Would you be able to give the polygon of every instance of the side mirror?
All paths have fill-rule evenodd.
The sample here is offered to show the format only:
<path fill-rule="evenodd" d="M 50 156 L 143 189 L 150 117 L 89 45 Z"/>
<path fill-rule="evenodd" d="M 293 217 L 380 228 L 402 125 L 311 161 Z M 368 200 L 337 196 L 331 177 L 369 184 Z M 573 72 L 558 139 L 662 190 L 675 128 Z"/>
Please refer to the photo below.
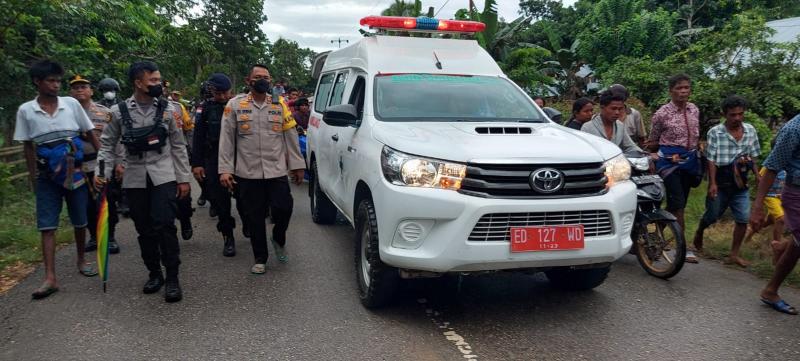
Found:
<path fill-rule="evenodd" d="M 357 126 L 359 120 L 356 108 L 354 105 L 348 104 L 340 104 L 342 105 L 331 106 L 326 109 L 323 115 L 323 121 L 331 126 L 344 127 L 353 127 Z"/>

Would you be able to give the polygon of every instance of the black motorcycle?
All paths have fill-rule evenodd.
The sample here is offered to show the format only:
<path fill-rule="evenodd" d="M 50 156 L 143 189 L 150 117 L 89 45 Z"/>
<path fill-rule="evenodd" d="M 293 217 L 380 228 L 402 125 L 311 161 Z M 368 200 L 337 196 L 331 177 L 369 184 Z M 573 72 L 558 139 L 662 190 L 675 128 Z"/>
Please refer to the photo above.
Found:
<path fill-rule="evenodd" d="M 651 174 L 651 162 L 647 153 L 638 152 L 625 154 L 631 164 L 631 179 L 637 187 L 637 210 L 631 235 L 633 242 L 631 253 L 635 254 L 640 264 L 649 274 L 663 279 L 667 279 L 677 274 L 684 265 L 686 252 L 686 245 L 681 228 L 674 215 L 661 208 L 661 203 L 665 196 L 665 188 L 662 178 L 656 174 Z"/>

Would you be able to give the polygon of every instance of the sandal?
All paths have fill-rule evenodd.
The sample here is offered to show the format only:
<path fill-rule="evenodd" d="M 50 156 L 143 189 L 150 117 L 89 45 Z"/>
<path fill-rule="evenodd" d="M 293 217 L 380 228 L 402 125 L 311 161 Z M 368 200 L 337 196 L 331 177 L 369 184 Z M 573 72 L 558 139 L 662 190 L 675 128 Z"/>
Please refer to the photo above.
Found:
<path fill-rule="evenodd" d="M 32 293 L 32 299 L 36 300 L 45 298 L 51 295 L 59 290 L 58 287 L 54 287 L 48 284 L 44 284 Z"/>
<path fill-rule="evenodd" d="M 256 263 L 258 264 L 254 264 L 251 268 L 251 273 L 256 274 L 264 274 L 266 271 L 266 264 Z"/>
<path fill-rule="evenodd" d="M 288 262 L 288 256 L 285 247 L 280 246 L 274 239 L 271 242 L 275 251 L 277 258 L 280 263 L 284 263 L 284 264 Z"/>
<path fill-rule="evenodd" d="M 787 303 L 782 299 L 774 302 L 769 300 L 765 298 L 761 298 L 761 301 L 775 310 L 784 313 L 792 315 L 798 315 L 798 311 L 792 306 Z"/>
<path fill-rule="evenodd" d="M 96 276 L 98 275 L 98 271 L 95 269 L 91 263 L 84 263 L 83 265 L 79 267 L 79 273 L 87 277 L 91 277 Z"/>

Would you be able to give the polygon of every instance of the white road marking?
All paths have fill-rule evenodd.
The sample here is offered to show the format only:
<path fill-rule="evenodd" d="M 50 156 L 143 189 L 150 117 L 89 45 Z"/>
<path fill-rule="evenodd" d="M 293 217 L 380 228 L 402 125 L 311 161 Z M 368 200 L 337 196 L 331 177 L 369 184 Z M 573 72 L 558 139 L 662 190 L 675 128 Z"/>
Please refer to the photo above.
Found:
<path fill-rule="evenodd" d="M 450 322 L 444 320 L 441 313 L 432 309 L 433 308 L 426 307 L 425 310 L 426 314 L 437 327 L 442 330 L 442 334 L 446 339 L 454 344 L 464 359 L 471 360 L 478 360 L 479 358 L 476 352 L 465 339 L 465 338 L 457 333 L 454 328 L 450 326 Z M 421 298 L 417 300 L 420 305 L 426 306 L 427 302 L 426 298 Z"/>

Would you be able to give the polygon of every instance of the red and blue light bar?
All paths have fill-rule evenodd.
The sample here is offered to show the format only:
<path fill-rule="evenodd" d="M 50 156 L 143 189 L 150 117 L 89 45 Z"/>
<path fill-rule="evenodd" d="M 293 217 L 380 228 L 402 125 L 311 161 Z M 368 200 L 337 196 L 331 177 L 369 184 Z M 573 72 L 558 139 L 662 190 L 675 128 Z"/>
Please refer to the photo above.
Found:
<path fill-rule="evenodd" d="M 484 23 L 472 21 L 450 20 L 446 20 L 427 17 L 415 17 L 377 16 L 369 16 L 361 19 L 359 23 L 363 26 L 367 26 L 373 29 L 396 30 L 421 31 L 455 32 L 460 33 L 474 33 L 483 31 L 486 27 Z"/>

